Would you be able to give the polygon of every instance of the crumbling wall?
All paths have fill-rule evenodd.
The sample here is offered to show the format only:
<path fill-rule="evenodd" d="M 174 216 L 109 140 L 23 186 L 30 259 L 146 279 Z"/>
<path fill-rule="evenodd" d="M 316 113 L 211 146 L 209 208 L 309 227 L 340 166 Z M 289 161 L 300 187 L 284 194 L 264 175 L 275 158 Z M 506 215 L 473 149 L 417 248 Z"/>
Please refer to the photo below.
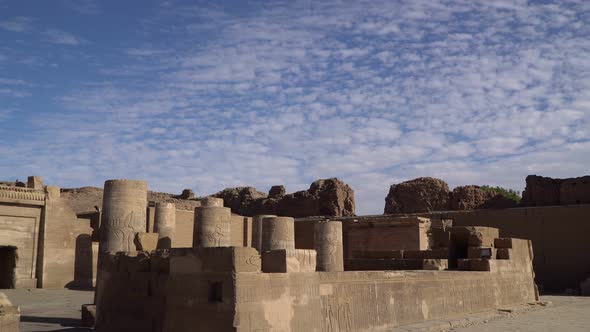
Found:
<path fill-rule="evenodd" d="M 253 187 L 228 188 L 213 195 L 213 196 L 224 199 L 224 206 L 231 208 L 233 212 L 241 215 L 248 216 L 267 214 L 296 217 L 319 216 L 355 216 L 354 192 L 349 186 L 336 178 L 322 179 L 313 182 L 308 190 L 285 194 L 283 186 L 274 186 L 269 193 L 269 195 L 259 192 Z"/>
<path fill-rule="evenodd" d="M 557 179 L 533 175 L 529 175 L 526 179 L 526 185 L 521 204 L 524 206 L 542 206 L 563 205 L 590 204 L 590 176 L 586 176 L 575 178 Z"/>
<path fill-rule="evenodd" d="M 439 179 L 428 177 L 422 177 L 392 185 L 386 198 L 385 199 L 384 214 L 413 213 L 419 213 L 436 211 L 457 210 L 466 210 L 490 208 L 508 208 L 517 206 L 517 202 L 507 198 L 496 192 L 491 190 L 484 190 L 479 186 L 474 185 L 460 186 L 450 191 L 447 183 Z"/>

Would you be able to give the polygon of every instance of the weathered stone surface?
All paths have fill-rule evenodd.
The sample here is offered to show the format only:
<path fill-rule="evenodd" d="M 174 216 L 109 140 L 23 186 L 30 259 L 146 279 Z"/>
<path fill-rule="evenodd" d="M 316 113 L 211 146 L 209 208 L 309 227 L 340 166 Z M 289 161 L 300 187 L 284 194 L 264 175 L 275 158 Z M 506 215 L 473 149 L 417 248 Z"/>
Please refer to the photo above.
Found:
<path fill-rule="evenodd" d="M 313 182 L 307 191 L 301 191 L 286 195 L 279 201 L 277 215 L 286 215 L 295 217 L 318 216 L 351 216 L 355 215 L 354 191 L 347 185 L 335 177 L 330 179 L 321 179 Z"/>
<path fill-rule="evenodd" d="M 230 235 L 231 229 L 231 212 L 229 208 L 214 206 L 204 206 L 202 207 L 197 207 L 195 210 L 194 220 L 193 247 L 227 247 L 231 245 L 231 239 Z"/>
<path fill-rule="evenodd" d="M 29 188 L 36 189 L 40 190 L 43 189 L 43 182 L 41 177 L 37 176 L 29 176 L 27 182 L 27 187 Z"/>
<path fill-rule="evenodd" d="M 445 210 L 449 209 L 449 188 L 446 182 L 439 179 L 428 177 L 423 177 L 392 185 L 385 200 L 384 214 L 409 213 L 415 213 L 437 211 Z"/>
<path fill-rule="evenodd" d="M 157 233 L 137 233 L 135 241 L 136 249 L 140 251 L 152 251 L 156 249 L 158 244 L 159 234 Z"/>
<path fill-rule="evenodd" d="M 518 206 L 517 202 L 502 195 L 499 192 L 484 190 L 479 186 L 475 185 L 460 186 L 450 192 L 446 183 L 440 179 L 425 177 L 411 180 L 397 184 L 391 186 L 389 193 L 385 200 L 384 214 L 415 213 L 420 213 L 449 210 L 465 210 L 511 208 Z"/>
<path fill-rule="evenodd" d="M 101 253 L 122 251 L 127 252 L 134 251 L 136 247 L 134 241 L 137 233 L 141 232 L 145 232 L 147 199 L 147 185 L 145 181 L 129 180 L 106 180 L 104 187 L 104 196 L 100 235 L 100 246 L 99 248 Z"/>
<path fill-rule="evenodd" d="M 294 250 L 295 248 L 294 219 L 290 217 L 265 217 L 262 222 L 262 252 L 281 249 Z"/>
<path fill-rule="evenodd" d="M 224 199 L 224 206 L 231 208 L 233 213 L 248 216 L 267 214 L 289 216 L 298 218 L 312 216 L 355 216 L 354 192 L 350 187 L 336 178 L 322 179 L 313 182 L 308 190 L 288 194 L 284 194 L 280 186 L 273 187 L 269 196 L 251 187 L 228 188 L 212 196 Z"/>
<path fill-rule="evenodd" d="M 0 293 L 0 331 L 5 332 L 19 332 L 20 311 L 18 306 L 14 306 L 7 297 L 4 293 Z"/>
<path fill-rule="evenodd" d="M 283 249 L 267 251 L 262 254 L 262 271 L 266 273 L 282 273 L 305 272 L 316 272 L 316 251 L 307 249 L 293 249 L 291 250 Z"/>
<path fill-rule="evenodd" d="M 275 185 L 277 186 L 272 186 L 270 190 L 269 191 L 268 197 L 270 198 L 279 199 L 283 197 L 286 193 L 286 190 L 284 186 L 280 185 Z"/>
<path fill-rule="evenodd" d="M 344 271 L 343 250 L 343 244 L 342 223 L 339 221 L 319 221 L 314 226 L 314 237 L 315 249 L 317 253 L 317 270 L 322 271 L 331 272 Z"/>
<path fill-rule="evenodd" d="M 176 206 L 172 203 L 157 203 L 155 209 L 154 228 L 154 232 L 159 235 L 158 242 L 158 249 L 167 249 L 171 248 L 174 237 L 176 226 Z"/>
<path fill-rule="evenodd" d="M 81 306 L 81 325 L 84 327 L 93 327 L 95 323 L 96 315 L 96 305 L 94 304 L 85 304 Z"/>
<path fill-rule="evenodd" d="M 276 215 L 257 215 L 252 218 L 252 239 L 251 244 L 253 248 L 257 249 L 259 253 L 262 253 L 262 235 L 263 219 L 269 217 L 276 217 Z"/>
<path fill-rule="evenodd" d="M 182 192 L 177 198 L 182 199 L 191 199 L 195 198 L 195 196 L 194 192 L 190 189 L 184 189 Z"/>
<path fill-rule="evenodd" d="M 526 179 L 526 186 L 521 203 L 524 206 L 539 206 L 562 205 L 590 204 L 590 176 L 586 176 L 575 178 L 557 179 L 533 175 L 529 175 Z"/>

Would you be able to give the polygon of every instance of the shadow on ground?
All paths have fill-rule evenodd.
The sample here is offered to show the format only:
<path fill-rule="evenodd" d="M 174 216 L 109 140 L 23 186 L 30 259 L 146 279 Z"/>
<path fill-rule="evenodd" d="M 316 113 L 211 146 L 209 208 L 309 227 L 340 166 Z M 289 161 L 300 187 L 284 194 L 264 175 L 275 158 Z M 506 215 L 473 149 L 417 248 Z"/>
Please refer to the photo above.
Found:
<path fill-rule="evenodd" d="M 51 331 L 66 331 L 75 332 L 90 331 L 93 329 L 89 328 L 80 326 L 80 320 L 78 319 L 67 318 L 53 317 L 44 317 L 30 316 L 22 315 L 21 318 L 21 322 L 35 323 L 54 324 L 58 324 L 64 327 L 64 329 L 52 330 Z"/>

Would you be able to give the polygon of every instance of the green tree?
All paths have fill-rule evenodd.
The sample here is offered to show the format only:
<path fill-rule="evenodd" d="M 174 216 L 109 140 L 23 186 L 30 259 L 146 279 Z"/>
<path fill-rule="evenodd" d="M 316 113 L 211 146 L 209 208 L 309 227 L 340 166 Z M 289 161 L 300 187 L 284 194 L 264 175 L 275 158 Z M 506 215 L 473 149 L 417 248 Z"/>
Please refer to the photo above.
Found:
<path fill-rule="evenodd" d="M 480 187 L 483 191 L 493 191 L 507 198 L 515 201 L 520 204 L 521 197 L 520 192 L 512 189 L 508 189 L 501 187 L 498 186 L 494 187 L 488 185 L 484 185 Z"/>

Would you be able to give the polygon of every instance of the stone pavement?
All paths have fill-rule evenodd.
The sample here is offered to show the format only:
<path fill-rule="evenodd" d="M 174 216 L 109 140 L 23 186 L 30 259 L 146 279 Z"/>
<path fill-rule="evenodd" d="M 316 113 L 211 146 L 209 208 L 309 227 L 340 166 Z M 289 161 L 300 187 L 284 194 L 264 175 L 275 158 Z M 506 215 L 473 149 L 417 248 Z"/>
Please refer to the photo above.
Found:
<path fill-rule="evenodd" d="M 462 328 L 453 329 L 450 331 L 463 332 L 494 332 L 498 331 L 511 332 L 554 332 L 552 331 L 567 332 L 590 331 L 590 297 L 556 296 L 542 296 L 541 301 L 550 301 L 552 304 L 542 309 L 518 314 L 508 314 L 505 318 L 494 320 L 484 324 L 480 324 Z"/>
<path fill-rule="evenodd" d="M 590 297 L 552 296 L 542 296 L 542 300 L 552 302 L 549 306 L 529 311 L 496 315 L 490 316 L 488 323 L 479 323 L 467 327 L 457 328 L 450 330 L 457 332 L 490 332 L 494 331 L 517 332 L 541 332 L 545 331 L 574 332 L 590 331 Z M 28 290 L 24 289 L 17 290 L 2 290 L 10 299 L 13 303 L 19 305 L 21 309 L 21 332 L 46 331 L 62 331 L 75 332 L 90 331 L 90 329 L 79 327 L 80 321 L 80 308 L 82 304 L 91 303 L 93 299 L 93 292 L 62 289 L 49 290 L 43 289 Z M 400 328 L 404 331 L 413 331 L 409 329 Z"/>
<path fill-rule="evenodd" d="M 79 327 L 80 321 L 80 308 L 82 304 L 90 303 L 93 301 L 94 291 L 82 291 L 63 289 L 17 289 L 15 290 L 2 290 L 15 305 L 19 305 L 21 310 L 21 322 L 20 326 L 21 332 L 46 331 L 61 331 L 76 332 L 89 331 L 91 329 Z"/>

